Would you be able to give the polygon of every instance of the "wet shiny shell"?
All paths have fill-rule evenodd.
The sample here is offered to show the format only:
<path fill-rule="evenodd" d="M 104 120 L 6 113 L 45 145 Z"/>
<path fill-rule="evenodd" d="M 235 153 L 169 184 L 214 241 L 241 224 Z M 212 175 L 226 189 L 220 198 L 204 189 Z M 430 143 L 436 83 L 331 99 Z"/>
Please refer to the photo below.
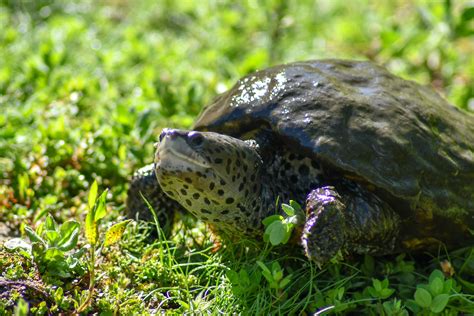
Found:
<path fill-rule="evenodd" d="M 397 210 L 405 218 L 413 216 L 426 218 L 418 222 L 427 224 L 431 218 L 448 218 L 456 225 L 460 225 L 465 229 L 474 227 L 474 116 L 458 109 L 451 105 L 430 88 L 396 77 L 383 68 L 368 62 L 333 60 L 321 60 L 294 63 L 271 68 L 251 74 L 239 80 L 233 88 L 216 98 L 214 102 L 204 109 L 195 125 L 195 129 L 215 131 L 238 137 L 251 130 L 265 128 L 281 140 L 281 146 L 288 146 L 309 153 L 329 170 L 361 183 L 379 192 L 385 198 L 392 200 L 392 205 L 399 203 Z"/>

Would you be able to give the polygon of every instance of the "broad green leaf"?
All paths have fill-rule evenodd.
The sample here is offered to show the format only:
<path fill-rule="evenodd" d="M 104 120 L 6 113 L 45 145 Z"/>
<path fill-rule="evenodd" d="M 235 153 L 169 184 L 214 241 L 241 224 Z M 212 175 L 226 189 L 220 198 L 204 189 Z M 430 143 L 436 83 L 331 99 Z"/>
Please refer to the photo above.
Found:
<path fill-rule="evenodd" d="M 430 290 L 429 288 L 429 284 L 420 284 L 416 287 L 418 288 L 422 288 L 429 292 Z"/>
<path fill-rule="evenodd" d="M 292 277 L 292 274 L 291 274 L 287 276 L 282 280 L 281 281 L 279 285 L 280 288 L 282 289 L 286 287 L 290 282 Z"/>
<path fill-rule="evenodd" d="M 271 272 L 267 266 L 262 262 L 260 261 L 256 261 L 256 262 L 262 270 L 262 271 L 268 273 L 271 277 Z"/>
<path fill-rule="evenodd" d="M 389 301 L 387 301 L 382 304 L 384 310 L 386 314 L 390 315 L 394 314 L 393 311 L 394 309 L 393 302 Z"/>
<path fill-rule="evenodd" d="M 283 220 L 283 217 L 280 215 L 272 215 L 267 217 L 261 222 L 265 225 L 263 226 L 267 226 L 273 222 L 279 220 Z"/>
<path fill-rule="evenodd" d="M 264 271 L 262 271 L 262 274 L 265 278 L 270 284 L 270 285 L 274 283 L 275 283 L 272 276 L 270 272 Z"/>
<path fill-rule="evenodd" d="M 269 239 L 270 243 L 274 246 L 280 244 L 285 237 L 285 234 L 286 230 L 284 226 L 281 222 L 277 221 L 276 221 L 271 224 L 268 228 L 270 231 L 269 235 Z"/>
<path fill-rule="evenodd" d="M 66 278 L 71 277 L 71 275 L 68 263 L 66 262 L 64 258 L 53 257 L 53 259 L 49 260 L 48 265 L 48 272 L 53 275 L 55 275 L 62 278 Z M 49 248 L 47 252 L 49 252 L 50 249 Z M 62 252 L 58 250 L 58 251 L 62 253 Z"/>
<path fill-rule="evenodd" d="M 286 244 L 290 238 L 291 236 L 292 227 L 295 226 L 292 224 L 284 224 L 286 232 L 283 239 L 281 240 L 281 244 Z"/>
<path fill-rule="evenodd" d="M 409 299 L 404 302 L 404 305 L 409 309 L 416 315 L 420 313 L 422 309 L 416 302 L 415 300 Z"/>
<path fill-rule="evenodd" d="M 105 240 L 104 245 L 105 247 L 113 244 L 120 240 L 126 227 L 126 225 L 132 220 L 126 220 L 115 224 L 108 229 L 105 235 Z"/>
<path fill-rule="evenodd" d="M 431 283 L 436 279 L 441 279 L 439 280 L 444 281 L 445 277 L 442 271 L 441 271 L 437 269 L 435 270 L 433 270 L 429 277 L 429 283 Z"/>
<path fill-rule="evenodd" d="M 92 210 L 87 213 L 87 215 L 85 221 L 85 234 L 88 241 L 91 245 L 95 245 L 97 243 L 98 239 L 98 229 L 96 221 L 94 220 L 95 212 Z"/>
<path fill-rule="evenodd" d="M 376 298 L 380 297 L 379 296 L 379 293 L 375 290 L 376 289 L 372 287 L 368 287 L 367 289 L 371 297 Z"/>
<path fill-rule="evenodd" d="M 442 293 L 443 291 L 444 282 L 439 278 L 432 279 L 434 280 L 430 282 L 429 287 L 431 293 L 433 297 L 434 297 Z"/>
<path fill-rule="evenodd" d="M 280 265 L 277 260 L 272 263 L 272 275 L 274 280 L 278 281 L 282 279 L 283 275 L 283 270 L 282 270 Z"/>
<path fill-rule="evenodd" d="M 274 270 L 272 274 L 273 278 L 276 282 L 279 282 L 283 277 L 283 271 L 279 270 Z"/>
<path fill-rule="evenodd" d="M 444 293 L 448 293 L 448 295 L 453 288 L 454 279 L 453 281 L 453 279 L 449 279 L 445 281 L 443 287 L 443 291 Z"/>
<path fill-rule="evenodd" d="M 43 257 L 45 261 L 53 262 L 57 262 L 59 265 L 59 262 L 63 262 L 65 260 L 64 257 L 64 252 L 63 252 L 56 248 L 52 247 L 51 248 L 47 248 L 45 252 Z"/>
<path fill-rule="evenodd" d="M 263 237 L 263 241 L 266 243 L 269 242 L 270 231 L 267 230 L 266 229 Z"/>
<path fill-rule="evenodd" d="M 428 308 L 431 304 L 432 300 L 431 294 L 426 290 L 422 288 L 418 287 L 414 295 L 415 300 L 418 305 L 424 308 Z"/>
<path fill-rule="evenodd" d="M 61 225 L 60 232 L 61 238 L 58 244 L 59 249 L 63 250 L 64 251 L 68 251 L 74 248 L 77 244 L 79 234 L 80 230 L 80 224 L 73 220 L 71 220 L 66 222 Z"/>
<path fill-rule="evenodd" d="M 62 239 L 67 238 L 71 235 L 79 228 L 80 228 L 80 224 L 76 221 L 74 220 L 70 220 L 65 222 L 60 226 L 60 230 L 59 231 Z"/>
<path fill-rule="evenodd" d="M 42 236 L 45 229 L 45 221 L 41 221 L 43 222 L 39 222 L 36 226 L 36 227 L 35 231 L 38 236 Z"/>
<path fill-rule="evenodd" d="M 56 231 L 56 223 L 54 219 L 51 214 L 48 214 L 45 221 L 45 229 L 48 230 L 52 231 Z"/>
<path fill-rule="evenodd" d="M 297 214 L 298 213 L 302 212 L 302 209 L 299 203 L 293 200 L 290 200 L 290 205 L 294 210 Z"/>
<path fill-rule="evenodd" d="M 91 211 L 93 209 L 97 196 L 98 189 L 98 185 L 96 180 L 95 179 L 89 191 L 88 200 L 89 211 Z"/>
<path fill-rule="evenodd" d="M 43 235 L 43 236 L 47 242 L 50 246 L 57 246 L 58 241 L 60 240 L 60 236 L 58 232 L 56 231 L 50 230 L 46 230 Z"/>
<path fill-rule="evenodd" d="M 229 269 L 226 273 L 226 275 L 229 280 L 232 284 L 233 285 L 239 285 L 239 275 L 236 271 L 230 270 Z"/>
<path fill-rule="evenodd" d="M 246 270 L 245 269 L 241 269 L 239 274 L 240 284 L 246 285 L 250 284 L 250 281 L 249 276 Z"/>
<path fill-rule="evenodd" d="M 395 290 L 394 289 L 384 288 L 380 291 L 381 298 L 385 299 L 389 297 L 393 294 Z"/>
<path fill-rule="evenodd" d="M 24 229 L 31 242 L 39 242 L 44 243 L 44 242 L 41 237 L 37 234 L 36 233 L 30 226 L 26 225 L 25 225 Z"/>
<path fill-rule="evenodd" d="M 8 249 L 13 250 L 18 248 L 23 249 L 27 251 L 31 251 L 31 244 L 20 238 L 12 238 L 14 239 L 9 239 L 8 241 L 4 243 L 4 247 Z"/>
<path fill-rule="evenodd" d="M 108 189 L 104 190 L 98 199 L 98 200 L 95 212 L 94 220 L 97 222 L 106 215 L 106 198 L 108 191 Z"/>
<path fill-rule="evenodd" d="M 292 206 L 283 203 L 281 206 L 284 212 L 289 216 L 293 216 L 295 213 L 295 211 Z"/>
<path fill-rule="evenodd" d="M 439 313 L 444 310 L 449 300 L 449 295 L 447 294 L 441 294 L 434 297 L 434 298 L 431 304 L 430 309 L 431 311 L 435 313 Z"/>
<path fill-rule="evenodd" d="M 374 289 L 378 292 L 380 292 L 382 289 L 382 283 L 377 279 L 373 279 L 372 281 Z"/>

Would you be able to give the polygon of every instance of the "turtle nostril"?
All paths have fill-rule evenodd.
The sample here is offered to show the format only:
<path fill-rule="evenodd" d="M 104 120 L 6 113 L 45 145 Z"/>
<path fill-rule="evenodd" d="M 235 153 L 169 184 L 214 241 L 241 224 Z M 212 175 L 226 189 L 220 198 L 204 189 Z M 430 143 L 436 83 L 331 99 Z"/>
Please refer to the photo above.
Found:
<path fill-rule="evenodd" d="M 178 134 L 176 130 L 167 128 L 163 129 L 159 137 L 159 141 L 162 142 L 165 137 L 168 136 L 169 136 L 170 139 L 174 139 L 177 135 Z"/>
<path fill-rule="evenodd" d="M 191 145 L 198 146 L 199 146 L 203 143 L 204 139 L 204 138 L 200 133 L 192 131 L 188 133 L 188 139 Z"/>

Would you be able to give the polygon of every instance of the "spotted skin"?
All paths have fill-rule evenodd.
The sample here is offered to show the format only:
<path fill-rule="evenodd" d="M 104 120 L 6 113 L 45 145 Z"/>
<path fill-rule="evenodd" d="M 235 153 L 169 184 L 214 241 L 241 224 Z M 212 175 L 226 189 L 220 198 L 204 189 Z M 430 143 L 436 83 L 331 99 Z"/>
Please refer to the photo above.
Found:
<path fill-rule="evenodd" d="M 174 204 L 167 205 L 170 209 L 183 208 L 205 222 L 211 224 L 218 233 L 233 238 L 262 236 L 264 230 L 262 220 L 275 212 L 275 200 L 286 201 L 292 199 L 302 203 L 306 201 L 306 221 L 296 231 L 302 231 L 301 243 L 308 257 L 319 264 L 323 264 L 338 252 L 375 253 L 388 253 L 394 249 L 399 226 L 398 215 L 386 204 L 373 194 L 347 180 L 336 184 L 325 178 L 319 162 L 304 155 L 282 149 L 267 155 L 261 155 L 262 150 L 255 141 L 246 141 L 213 132 L 202 132 L 165 129 L 160 136 L 160 143 L 155 156 L 154 174 L 160 185 L 151 184 L 149 178 L 144 178 L 141 187 L 155 195 L 152 206 L 163 207 L 164 193 Z M 135 190 L 129 194 L 135 195 L 140 185 L 135 184 Z M 369 236 L 366 231 L 372 232 Z"/>
<path fill-rule="evenodd" d="M 322 169 L 318 163 L 303 155 L 285 151 L 279 151 L 272 158 L 268 166 L 268 178 L 274 185 L 270 192 L 275 201 L 277 196 L 281 201 L 297 200 L 295 201 L 304 201 L 307 195 L 311 190 L 320 186 L 324 181 L 322 174 Z"/>
<path fill-rule="evenodd" d="M 184 146 L 191 149 L 194 154 L 199 157 L 200 161 L 211 167 L 207 168 L 185 164 L 176 163 L 177 158 L 170 154 L 163 154 L 157 157 L 156 170 L 158 181 L 163 191 L 171 198 L 176 200 L 186 209 L 200 219 L 213 225 L 218 231 L 240 233 L 254 235 L 260 230 L 260 223 L 255 227 L 254 219 L 263 217 L 261 185 L 260 179 L 263 161 L 251 144 L 237 139 L 213 133 L 206 133 L 202 139 L 196 140 L 189 139 L 177 132 L 173 134 L 165 134 L 164 138 L 181 138 Z"/>

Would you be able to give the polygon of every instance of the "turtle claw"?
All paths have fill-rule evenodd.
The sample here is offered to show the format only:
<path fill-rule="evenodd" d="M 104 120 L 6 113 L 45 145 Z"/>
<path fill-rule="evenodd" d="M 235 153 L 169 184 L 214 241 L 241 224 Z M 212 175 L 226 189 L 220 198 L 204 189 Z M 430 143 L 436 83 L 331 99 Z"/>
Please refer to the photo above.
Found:
<path fill-rule="evenodd" d="M 343 247 L 345 242 L 344 223 L 344 219 L 343 212 L 346 206 L 342 203 L 341 198 L 334 188 L 327 186 L 311 191 L 307 198 L 306 207 L 307 219 L 304 228 L 301 241 L 305 251 L 306 256 L 317 264 L 319 268 L 337 254 Z"/>

